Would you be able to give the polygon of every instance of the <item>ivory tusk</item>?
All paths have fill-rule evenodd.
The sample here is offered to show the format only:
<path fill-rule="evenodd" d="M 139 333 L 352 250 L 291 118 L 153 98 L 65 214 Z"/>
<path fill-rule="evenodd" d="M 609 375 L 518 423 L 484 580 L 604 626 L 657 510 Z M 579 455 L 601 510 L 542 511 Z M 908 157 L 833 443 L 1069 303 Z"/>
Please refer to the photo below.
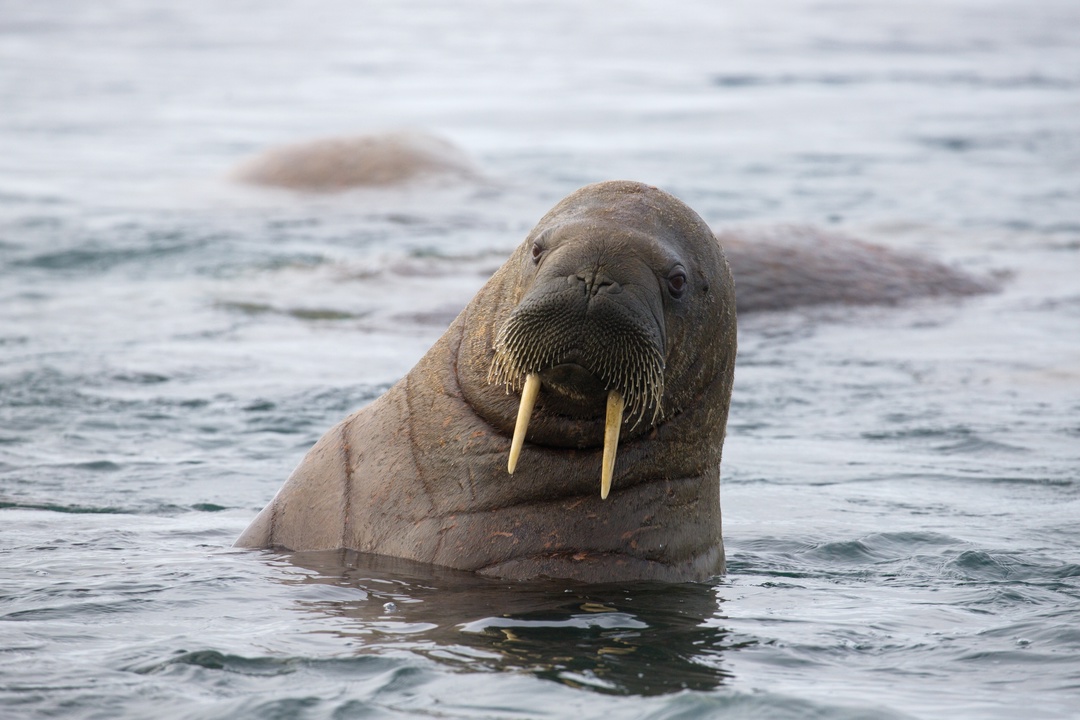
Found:
<path fill-rule="evenodd" d="M 518 461 L 525 437 L 531 415 L 540 387 L 540 380 L 538 374 L 531 373 L 527 374 L 521 397 L 508 463 L 508 472 L 513 475 Z"/>
<path fill-rule="evenodd" d="M 624 398 L 618 391 L 612 390 L 608 395 L 602 463 L 601 492 L 601 498 L 606 499 L 610 490 L 624 407 Z"/>

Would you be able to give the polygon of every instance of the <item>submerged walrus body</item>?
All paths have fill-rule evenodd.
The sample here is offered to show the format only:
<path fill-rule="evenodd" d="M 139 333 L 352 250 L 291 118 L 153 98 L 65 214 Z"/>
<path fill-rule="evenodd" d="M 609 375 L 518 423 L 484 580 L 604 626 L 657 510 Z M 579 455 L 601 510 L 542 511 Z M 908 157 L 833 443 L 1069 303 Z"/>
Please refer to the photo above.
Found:
<path fill-rule="evenodd" d="M 995 278 L 979 278 L 931 259 L 865 242 L 810 226 L 779 225 L 757 229 L 743 228 L 718 232 L 718 238 L 724 247 L 736 281 L 738 314 L 829 304 L 867 305 L 889 305 L 920 297 L 945 296 L 957 297 L 989 292 L 997 288 Z"/>
<path fill-rule="evenodd" d="M 548 213 L 411 372 L 382 397 L 333 428 L 312 449 L 281 490 L 236 543 L 240 546 L 314 550 L 344 547 L 511 578 L 554 577 L 598 581 L 633 579 L 692 580 L 724 572 L 719 495 L 720 459 L 732 388 L 736 346 L 735 289 L 721 245 L 698 215 L 671 195 L 636 182 L 610 182 L 587 186 L 569 196 Z"/>

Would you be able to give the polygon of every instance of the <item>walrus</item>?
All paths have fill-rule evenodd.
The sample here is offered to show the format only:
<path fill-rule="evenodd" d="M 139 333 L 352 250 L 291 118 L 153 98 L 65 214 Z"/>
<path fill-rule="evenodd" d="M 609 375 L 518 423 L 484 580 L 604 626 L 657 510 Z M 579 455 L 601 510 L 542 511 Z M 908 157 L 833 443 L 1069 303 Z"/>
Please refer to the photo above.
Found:
<path fill-rule="evenodd" d="M 317 193 L 337 192 L 358 187 L 393 187 L 420 180 L 440 179 L 453 181 L 477 180 L 482 176 L 464 152 L 445 139 L 427 133 L 399 131 L 379 134 L 322 138 L 271 148 L 243 162 L 230 173 L 231 178 L 242 183 Z"/>
<path fill-rule="evenodd" d="M 726 252 L 737 286 L 737 313 L 741 316 L 752 312 L 781 310 L 818 305 L 894 305 L 914 298 L 947 296 L 960 297 L 996 291 L 1002 276 L 977 277 L 932 259 L 855 239 L 834 231 L 803 225 L 776 225 L 759 228 L 737 228 L 721 230 L 717 235 Z"/>
<path fill-rule="evenodd" d="M 343 548 L 431 563 L 507 579 L 546 577 L 602 582 L 641 579 L 672 581 L 702 580 L 725 571 L 719 487 L 722 449 L 732 390 L 737 341 L 734 285 L 724 250 L 704 221 L 684 203 L 662 190 L 636 182 L 610 181 L 579 188 L 550 210 L 412 370 L 381 397 L 328 431 L 237 541 L 239 547 L 315 550 Z"/>

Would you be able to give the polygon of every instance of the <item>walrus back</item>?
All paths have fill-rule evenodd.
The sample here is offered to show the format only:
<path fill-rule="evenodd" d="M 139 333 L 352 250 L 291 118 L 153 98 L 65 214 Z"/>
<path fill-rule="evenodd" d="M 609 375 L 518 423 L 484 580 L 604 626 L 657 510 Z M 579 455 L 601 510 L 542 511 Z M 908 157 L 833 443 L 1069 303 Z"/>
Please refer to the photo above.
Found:
<path fill-rule="evenodd" d="M 912 298 L 935 296 L 968 296 L 997 290 L 995 279 L 979 278 L 931 259 L 898 251 L 807 226 L 779 226 L 757 230 L 733 230 L 717 232 L 718 238 L 724 246 L 735 278 L 737 313 L 742 313 L 831 303 L 856 305 L 895 304 Z"/>
<path fill-rule="evenodd" d="M 480 176 L 463 152 L 447 141 L 427 134 L 399 132 L 378 135 L 326 138 L 272 148 L 244 162 L 232 172 L 232 178 L 243 183 L 312 192 L 334 192 L 356 187 L 384 187 L 395 186 L 426 178 L 476 179 Z"/>

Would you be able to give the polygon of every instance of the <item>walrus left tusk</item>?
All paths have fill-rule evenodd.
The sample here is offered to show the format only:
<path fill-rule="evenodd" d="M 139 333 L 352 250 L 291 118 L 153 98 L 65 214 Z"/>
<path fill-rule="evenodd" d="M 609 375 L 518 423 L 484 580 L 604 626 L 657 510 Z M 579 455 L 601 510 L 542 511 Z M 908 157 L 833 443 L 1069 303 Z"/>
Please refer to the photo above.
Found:
<path fill-rule="evenodd" d="M 608 395 L 604 442 L 602 461 L 601 498 L 606 499 L 609 493 L 613 476 L 613 472 L 624 407 L 624 400 L 622 394 L 612 389 Z"/>
<path fill-rule="evenodd" d="M 528 373 L 526 378 L 521 397 L 508 463 L 508 474 L 513 474 L 516 468 L 533 408 L 540 388 L 540 380 L 538 374 Z"/>

